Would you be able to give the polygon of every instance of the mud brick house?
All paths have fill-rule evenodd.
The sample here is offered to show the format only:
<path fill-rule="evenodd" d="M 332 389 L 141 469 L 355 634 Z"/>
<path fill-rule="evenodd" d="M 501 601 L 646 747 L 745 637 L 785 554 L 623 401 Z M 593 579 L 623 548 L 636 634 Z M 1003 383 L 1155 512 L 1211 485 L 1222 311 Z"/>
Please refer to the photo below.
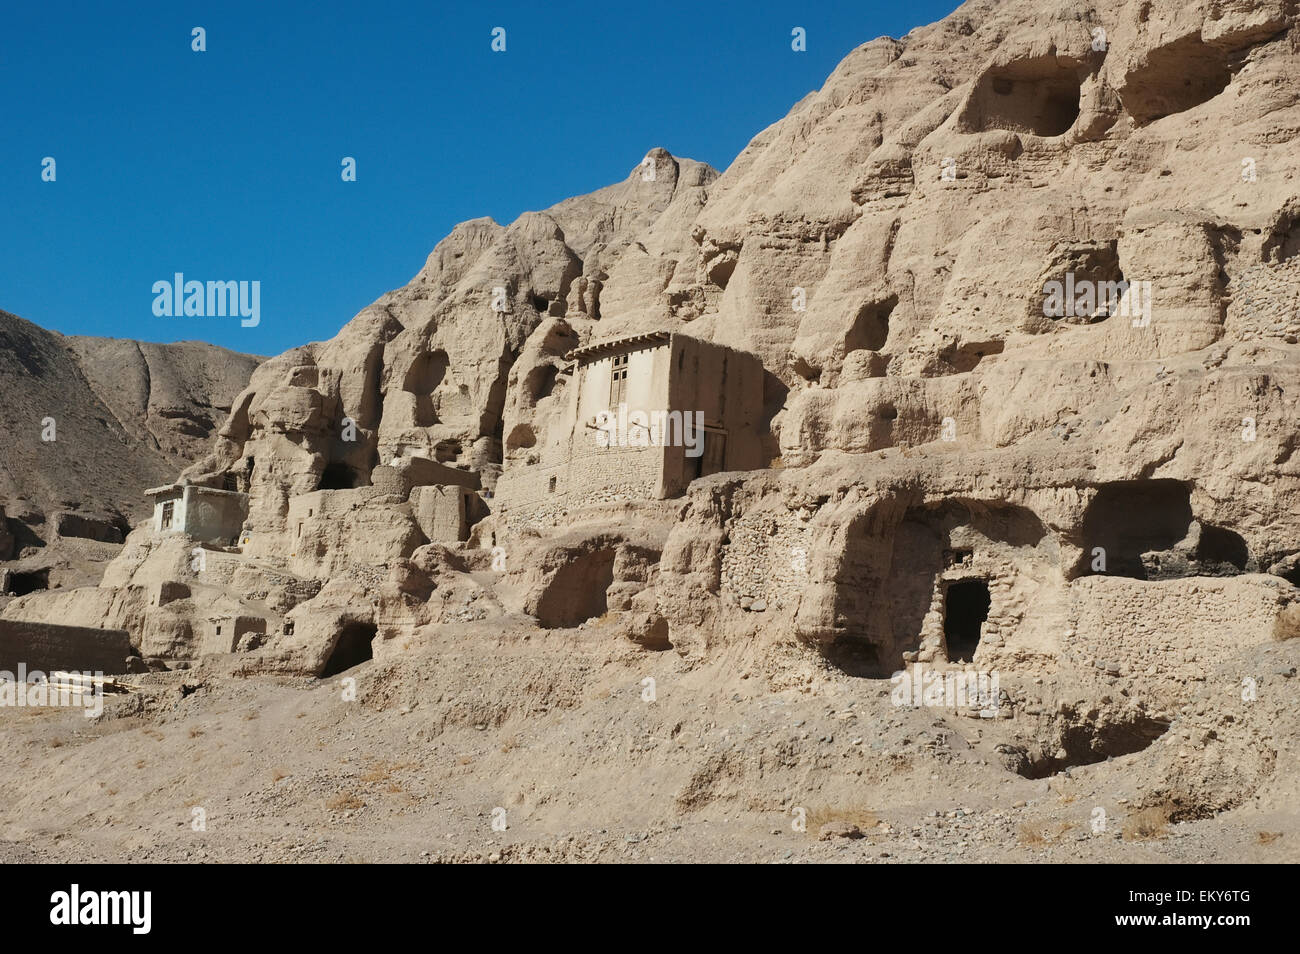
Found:
<path fill-rule="evenodd" d="M 536 463 L 507 467 L 498 484 L 496 500 L 503 513 L 539 517 L 593 504 L 662 499 L 680 495 L 693 479 L 719 472 L 756 469 L 762 465 L 760 433 L 764 370 L 757 356 L 683 335 L 661 331 L 603 340 L 569 352 L 564 358 L 571 361 L 567 409 L 552 425 Z"/>
<path fill-rule="evenodd" d="M 145 495 L 154 501 L 153 529 L 158 534 L 182 532 L 200 541 L 226 545 L 233 544 L 238 537 L 247 512 L 248 498 L 246 494 L 235 491 L 184 483 L 178 483 L 146 490 Z"/>

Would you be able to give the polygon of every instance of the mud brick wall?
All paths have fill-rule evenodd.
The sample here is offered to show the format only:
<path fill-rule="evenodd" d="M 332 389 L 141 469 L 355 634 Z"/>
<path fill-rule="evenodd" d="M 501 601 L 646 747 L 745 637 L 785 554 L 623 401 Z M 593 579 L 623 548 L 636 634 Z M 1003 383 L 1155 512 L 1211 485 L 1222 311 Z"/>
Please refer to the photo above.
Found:
<path fill-rule="evenodd" d="M 29 671 L 39 670 L 47 673 L 54 670 L 98 671 L 108 674 L 119 674 L 127 671 L 126 658 L 134 654 L 127 631 L 99 629 L 34 622 L 0 619 L 0 670 L 15 673 L 19 662 L 24 663 Z"/>

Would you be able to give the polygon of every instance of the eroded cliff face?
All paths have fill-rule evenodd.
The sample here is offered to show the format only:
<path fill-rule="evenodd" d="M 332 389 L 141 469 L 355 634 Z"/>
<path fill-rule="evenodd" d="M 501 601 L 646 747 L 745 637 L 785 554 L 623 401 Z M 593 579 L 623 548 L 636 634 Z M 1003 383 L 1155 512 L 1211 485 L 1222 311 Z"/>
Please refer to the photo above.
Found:
<path fill-rule="evenodd" d="M 296 349 L 259 366 L 206 457 L 185 478 L 214 486 L 234 474 L 250 494 L 240 546 L 210 553 L 196 572 L 185 544 L 138 530 L 101 589 L 17 602 L 5 612 L 17 618 L 92 615 L 137 633 L 143 655 L 195 657 L 212 616 L 266 619 L 234 644 L 249 667 L 327 673 L 338 646 L 373 636 L 377 655 L 440 639 L 442 627 L 481 624 L 574 628 L 594 619 L 638 652 L 674 648 L 689 662 L 738 648 L 879 679 L 905 664 L 977 665 L 1027 676 L 998 710 L 1026 721 L 1039 745 L 1011 745 L 1026 775 L 1107 754 L 1107 742 L 1077 754 L 1064 740 L 1119 738 L 1109 751 L 1145 745 L 1160 731 L 1147 712 L 1182 705 L 1192 672 L 1241 648 L 1296 635 L 1300 558 L 1300 307 L 1300 41 L 1292 3 L 970 4 L 938 24 L 862 45 L 783 119 L 758 135 L 725 173 L 653 149 L 623 182 L 501 226 L 484 218 L 457 226 L 408 285 L 377 300 L 329 341 Z M 697 479 L 681 498 L 575 507 L 524 527 L 501 520 L 496 477 L 547 447 L 571 386 L 565 354 L 594 340 L 651 331 L 682 333 L 754 354 L 762 361 L 765 469 Z M 422 457 L 465 473 L 470 541 L 439 541 L 413 461 Z M 1105 694 L 1109 679 L 1142 675 L 1141 697 L 1083 714 L 1054 704 L 1082 685 L 1085 699 Z M 776 687 L 811 680 L 804 664 L 768 667 Z"/>

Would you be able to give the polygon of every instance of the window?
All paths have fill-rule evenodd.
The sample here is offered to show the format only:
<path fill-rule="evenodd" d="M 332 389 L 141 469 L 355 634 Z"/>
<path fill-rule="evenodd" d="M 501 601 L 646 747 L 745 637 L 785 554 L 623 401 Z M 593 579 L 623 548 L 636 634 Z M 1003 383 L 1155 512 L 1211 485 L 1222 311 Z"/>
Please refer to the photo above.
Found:
<path fill-rule="evenodd" d="M 163 502 L 161 517 L 161 529 L 165 530 L 170 528 L 173 522 L 174 508 L 174 501 Z"/>
<path fill-rule="evenodd" d="M 548 491 L 553 493 L 556 489 L 557 485 L 557 479 L 555 476 L 551 476 L 549 479 Z"/>
<path fill-rule="evenodd" d="M 294 620 L 285 619 L 283 623 L 283 635 L 290 636 L 294 634 Z"/>
<path fill-rule="evenodd" d="M 610 404 L 613 409 L 626 401 L 629 355 L 624 354 L 613 357 L 610 393 Z"/>

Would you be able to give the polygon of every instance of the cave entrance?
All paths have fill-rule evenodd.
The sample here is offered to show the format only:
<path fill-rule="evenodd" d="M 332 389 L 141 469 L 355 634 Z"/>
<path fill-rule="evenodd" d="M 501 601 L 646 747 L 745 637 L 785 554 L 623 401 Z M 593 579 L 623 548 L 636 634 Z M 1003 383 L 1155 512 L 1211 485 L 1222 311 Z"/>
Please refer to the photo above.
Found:
<path fill-rule="evenodd" d="M 948 661 L 953 662 L 972 662 L 978 646 L 983 624 L 987 620 L 991 602 L 991 597 L 987 581 L 983 579 L 968 579 L 950 583 L 945 594 L 944 619 L 944 630 Z"/>
<path fill-rule="evenodd" d="M 332 462 L 326 466 L 321 475 L 317 490 L 333 490 L 352 489 L 357 486 L 356 473 L 347 465 L 341 462 Z"/>
<path fill-rule="evenodd" d="M 608 608 L 606 591 L 613 582 L 616 549 L 608 548 L 573 555 L 559 567 L 536 601 L 533 613 L 543 628 L 570 628 L 605 614 Z"/>
<path fill-rule="evenodd" d="M 1106 568 L 1091 571 L 1146 580 L 1157 570 L 1153 561 L 1150 569 L 1143 558 L 1144 554 L 1171 550 L 1187 536 L 1194 518 L 1187 485 L 1171 479 L 1150 479 L 1139 481 L 1125 481 L 1102 484 L 1085 510 L 1082 523 L 1085 554 L 1080 563 L 1080 570 L 1087 570 L 1099 549 L 1105 556 Z M 1240 558 L 1223 536 L 1211 535 L 1206 546 L 1227 550 L 1233 559 Z"/>
<path fill-rule="evenodd" d="M 358 623 L 350 623 L 343 628 L 327 661 L 320 674 L 321 679 L 339 674 L 373 658 L 373 641 L 377 633 L 377 628 L 374 624 Z"/>
<path fill-rule="evenodd" d="M 962 124 L 971 131 L 978 132 L 1001 129 L 1053 138 L 1066 133 L 1078 118 L 1081 106 L 1081 78 L 1076 68 L 1063 66 L 1052 56 L 1042 56 L 1011 63 L 993 70 L 978 81 L 966 108 Z"/>
<path fill-rule="evenodd" d="M 844 354 L 859 350 L 881 351 L 884 347 L 888 338 L 890 317 L 898 301 L 897 296 L 891 296 L 880 302 L 871 301 L 863 305 L 857 314 L 844 340 Z"/>
<path fill-rule="evenodd" d="M 8 593 L 14 596 L 23 596 L 41 590 L 48 589 L 48 569 L 34 571 L 22 572 L 11 572 L 9 576 Z"/>

